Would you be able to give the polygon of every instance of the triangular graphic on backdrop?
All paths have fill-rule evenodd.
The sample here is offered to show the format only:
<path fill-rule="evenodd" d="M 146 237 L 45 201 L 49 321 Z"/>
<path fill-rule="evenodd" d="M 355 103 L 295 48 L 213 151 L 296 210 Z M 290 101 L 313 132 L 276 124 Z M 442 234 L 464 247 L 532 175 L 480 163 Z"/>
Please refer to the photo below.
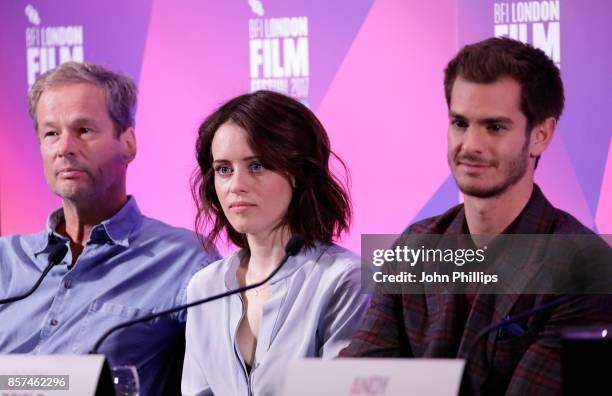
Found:
<path fill-rule="evenodd" d="M 311 0 L 303 2 L 304 11 L 309 17 L 313 28 L 309 33 L 309 45 L 311 62 L 309 104 L 312 109 L 317 109 L 335 76 L 369 12 L 374 0 L 348 0 L 334 1 L 332 7 L 329 1 L 316 1 Z M 288 3 L 284 0 L 276 0 L 284 3 Z"/>
<path fill-rule="evenodd" d="M 452 175 L 449 176 L 433 195 L 431 199 L 426 204 L 414 218 L 411 222 L 411 224 L 429 217 L 437 216 L 443 213 L 453 206 L 459 204 L 459 190 Z"/>
<path fill-rule="evenodd" d="M 449 173 L 446 157 L 447 110 L 442 91 L 441 70 L 455 51 L 455 12 L 453 2 L 418 2 L 387 0 L 376 0 L 317 110 L 317 114 L 329 131 L 334 149 L 349 165 L 353 181 L 351 192 L 356 215 L 346 246 L 358 250 L 359 244 L 358 235 L 376 232 L 401 232 L 447 178 Z"/>
<path fill-rule="evenodd" d="M 74 25 L 83 27 L 83 56 L 85 62 L 99 63 L 111 69 L 128 75 L 137 82 L 139 78 L 145 43 L 149 25 L 149 19 L 152 1 L 127 2 L 119 0 L 110 0 L 102 2 L 85 2 L 78 0 L 63 0 L 60 7 L 56 2 L 38 1 L 34 0 L 29 2 L 40 16 L 40 26 L 69 26 Z"/>
<path fill-rule="evenodd" d="M 593 216 L 588 204 L 575 170 L 570 159 L 564 137 L 558 135 L 554 137 L 549 147 L 543 155 L 535 172 L 535 179 L 541 188 L 544 194 L 554 206 L 569 213 L 575 217 L 586 226 L 590 228 L 594 228 L 594 223 Z"/>
<path fill-rule="evenodd" d="M 606 116 L 598 116 L 609 114 L 612 101 L 612 81 L 609 76 L 612 68 L 612 60 L 607 51 L 603 51 L 602 56 L 592 57 L 600 49 L 609 48 L 610 30 L 609 17 L 611 9 L 609 1 L 592 1 L 586 6 L 581 2 L 564 1 L 562 5 L 563 10 L 560 24 L 561 28 L 561 74 L 564 82 L 566 99 L 565 112 L 561 117 L 559 125 L 560 129 L 558 136 L 563 136 L 578 182 L 581 187 L 590 211 L 594 216 L 598 203 L 610 136 L 610 127 Z"/>
<path fill-rule="evenodd" d="M 609 146 L 608 150 L 607 163 L 602 181 L 602 186 L 599 199 L 599 203 L 596 214 L 595 221 L 599 232 L 603 234 L 612 234 L 612 138 L 607 146 Z"/>
<path fill-rule="evenodd" d="M 564 134 L 568 129 L 564 119 L 562 118 L 561 123 L 562 129 L 556 138 L 563 136 L 563 139 L 566 143 L 567 151 L 579 184 L 583 192 L 588 206 L 592 215 L 596 212 L 601 189 L 603 185 L 603 177 L 607 154 L 607 149 L 606 145 L 609 137 L 602 133 L 590 133 L 586 130 L 574 127 L 572 133 Z M 606 124 L 596 125 L 599 121 L 588 115 L 588 120 L 583 120 L 581 115 L 577 115 L 570 119 L 575 125 L 591 125 L 588 127 L 601 131 L 609 127 Z M 609 111 L 602 108 L 601 112 Z M 589 133 L 586 139 L 584 133 Z"/>
<path fill-rule="evenodd" d="M 95 63 L 108 64 L 112 69 L 128 75 L 138 83 L 140 76 L 146 40 L 148 32 L 152 5 L 152 1 L 128 2 L 117 0 L 96 3 L 77 1 L 76 3 L 84 9 L 83 15 L 91 15 L 91 21 L 87 22 L 96 30 L 95 41 L 89 55 L 85 55 L 87 60 Z M 108 24 L 111 19 L 114 23 Z"/>

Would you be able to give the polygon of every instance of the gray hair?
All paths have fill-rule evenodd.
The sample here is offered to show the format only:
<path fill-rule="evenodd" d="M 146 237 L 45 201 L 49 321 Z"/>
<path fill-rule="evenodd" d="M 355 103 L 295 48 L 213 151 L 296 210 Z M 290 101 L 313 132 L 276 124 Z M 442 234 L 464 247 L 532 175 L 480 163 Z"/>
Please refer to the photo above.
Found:
<path fill-rule="evenodd" d="M 30 90 L 28 98 L 28 107 L 29 113 L 33 120 L 36 131 L 38 131 L 36 116 L 37 105 L 41 95 L 48 87 L 71 83 L 92 83 L 102 88 L 106 98 L 107 109 L 115 127 L 118 136 L 128 128 L 134 126 L 137 95 L 137 89 L 133 80 L 126 76 L 115 73 L 99 65 L 86 63 L 66 62 L 51 70 L 46 72 L 39 77 Z"/>

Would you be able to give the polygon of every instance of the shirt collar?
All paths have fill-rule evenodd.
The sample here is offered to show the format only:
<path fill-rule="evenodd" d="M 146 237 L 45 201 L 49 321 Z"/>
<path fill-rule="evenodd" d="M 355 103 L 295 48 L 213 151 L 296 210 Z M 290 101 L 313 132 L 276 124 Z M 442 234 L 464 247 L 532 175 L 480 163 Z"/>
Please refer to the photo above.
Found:
<path fill-rule="evenodd" d="M 142 214 L 136 202 L 135 198 L 129 195 L 128 200 L 121 210 L 109 219 L 105 220 L 101 224 L 107 235 L 114 243 L 128 248 L 130 243 L 129 238 L 132 233 L 142 222 Z"/>
<path fill-rule="evenodd" d="M 138 206 L 134 197 L 129 196 L 125 205 L 114 215 L 110 218 L 93 227 L 90 237 L 90 241 L 101 241 L 99 242 L 111 241 L 118 245 L 129 247 L 129 238 L 131 234 L 142 222 L 142 214 Z M 54 244 L 58 241 L 67 241 L 67 238 L 56 232 L 57 228 L 64 220 L 64 213 L 62 207 L 51 213 L 48 217 L 46 223 L 45 231 L 40 234 L 35 247 L 35 254 L 37 255 L 47 250 L 50 244 Z"/>
<path fill-rule="evenodd" d="M 64 209 L 60 208 L 55 210 L 47 217 L 46 221 L 45 230 L 37 235 L 37 238 L 34 243 L 34 255 L 37 256 L 42 253 L 47 251 L 50 246 L 53 245 L 59 241 L 66 240 L 66 238 L 62 236 L 55 232 L 55 230 L 60 223 L 63 222 L 63 210 Z"/>

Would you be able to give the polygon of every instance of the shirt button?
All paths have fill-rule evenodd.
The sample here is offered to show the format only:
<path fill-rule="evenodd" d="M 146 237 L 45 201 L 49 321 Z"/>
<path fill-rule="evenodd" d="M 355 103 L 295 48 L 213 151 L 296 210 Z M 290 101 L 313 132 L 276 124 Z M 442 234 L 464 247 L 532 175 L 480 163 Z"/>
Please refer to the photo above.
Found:
<path fill-rule="evenodd" d="M 52 326 L 54 326 L 58 325 L 58 321 L 56 319 L 52 319 L 50 322 L 51 327 Z"/>
<path fill-rule="evenodd" d="M 70 280 L 66 280 L 64 283 L 65 290 L 66 289 L 70 289 L 72 286 L 72 282 Z"/>

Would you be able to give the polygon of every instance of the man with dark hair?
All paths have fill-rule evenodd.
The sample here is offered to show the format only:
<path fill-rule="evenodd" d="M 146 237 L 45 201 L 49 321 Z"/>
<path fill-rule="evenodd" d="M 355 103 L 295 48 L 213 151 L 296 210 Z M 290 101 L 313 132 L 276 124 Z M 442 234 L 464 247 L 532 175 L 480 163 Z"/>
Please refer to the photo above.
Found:
<path fill-rule="evenodd" d="M 551 141 L 564 103 L 563 88 L 558 69 L 542 51 L 517 41 L 501 38 L 492 38 L 463 48 L 446 68 L 444 84 L 449 111 L 448 144 L 448 163 L 458 186 L 464 195 L 464 204 L 455 206 L 442 215 L 424 220 L 410 226 L 403 235 L 420 234 L 590 234 L 590 230 L 569 214 L 553 207 L 534 183 L 535 164 Z M 481 294 L 472 289 L 470 294 L 375 294 L 361 327 L 349 346 L 342 352 L 342 356 L 413 357 L 466 358 L 478 332 L 506 317 L 551 301 L 555 295 L 503 295 Z M 465 368 L 466 372 L 462 390 L 468 394 L 560 394 L 562 385 L 559 332 L 560 326 L 612 321 L 611 298 L 604 296 L 580 296 L 549 311 L 533 315 L 512 332 L 494 332 L 477 344 Z"/>
<path fill-rule="evenodd" d="M 505 38 L 486 40 L 476 44 L 467 46 L 447 65 L 444 78 L 444 87 L 447 104 L 450 108 L 452 88 L 458 76 L 473 83 L 490 84 L 495 82 L 501 77 L 510 77 L 521 86 L 519 105 L 520 110 L 526 118 L 526 135 L 530 134 L 534 126 L 540 124 L 550 117 L 558 121 L 561 115 L 565 101 L 563 85 L 559 70 L 543 52 L 527 45 L 517 46 L 516 41 Z M 491 50 L 497 55 L 492 57 L 488 54 Z M 538 155 L 535 164 L 536 168 L 539 159 Z"/>
<path fill-rule="evenodd" d="M 134 115 L 136 103 L 136 87 L 130 79 L 96 65 L 68 62 L 42 75 L 30 90 L 29 107 L 35 127 L 43 161 L 45 178 L 52 191 L 61 198 L 62 207 L 49 215 L 44 232 L 27 235 L 16 235 L 0 238 L 0 299 L 21 295 L 30 288 L 46 266 L 51 252 L 63 244 L 69 249 L 61 264 L 53 267 L 37 290 L 24 300 L 0 305 L 0 353 L 73 354 L 87 353 L 102 334 L 119 323 L 184 303 L 187 284 L 193 274 L 218 257 L 214 248 L 207 252 L 202 249 L 195 234 L 187 230 L 175 228 L 141 214 L 134 198 L 126 194 L 126 173 L 128 165 L 136 156 L 136 140 L 134 130 Z M 184 340 L 185 312 L 118 331 L 103 344 L 100 351 L 108 357 L 111 365 L 134 365 L 138 369 L 142 395 L 162 395 L 173 370 L 180 369 L 183 356 L 175 350 Z M 168 392 L 179 394 L 178 386 Z"/>

